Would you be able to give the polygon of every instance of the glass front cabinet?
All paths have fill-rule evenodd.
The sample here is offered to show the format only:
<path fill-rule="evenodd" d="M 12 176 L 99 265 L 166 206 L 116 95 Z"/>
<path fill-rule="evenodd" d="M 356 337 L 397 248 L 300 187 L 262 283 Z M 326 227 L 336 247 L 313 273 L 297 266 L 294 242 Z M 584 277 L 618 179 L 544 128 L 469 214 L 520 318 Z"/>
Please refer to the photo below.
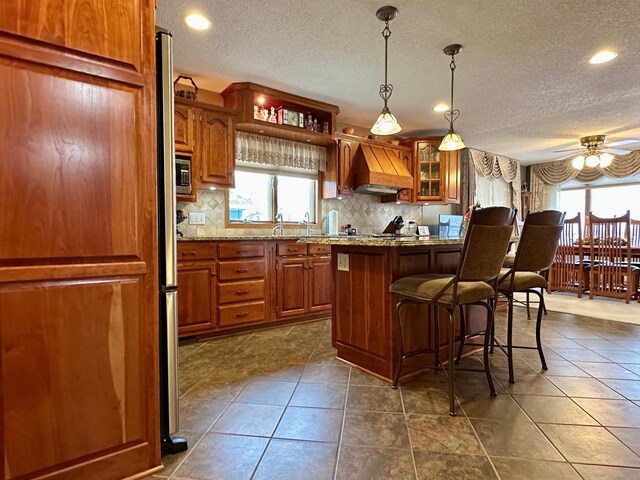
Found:
<path fill-rule="evenodd" d="M 414 202 L 455 203 L 460 203 L 460 184 L 459 180 L 460 168 L 460 157 L 458 151 L 447 152 L 438 150 L 442 137 L 430 137 L 426 138 L 412 138 L 401 141 L 401 145 L 411 147 L 413 151 L 414 163 Z"/>

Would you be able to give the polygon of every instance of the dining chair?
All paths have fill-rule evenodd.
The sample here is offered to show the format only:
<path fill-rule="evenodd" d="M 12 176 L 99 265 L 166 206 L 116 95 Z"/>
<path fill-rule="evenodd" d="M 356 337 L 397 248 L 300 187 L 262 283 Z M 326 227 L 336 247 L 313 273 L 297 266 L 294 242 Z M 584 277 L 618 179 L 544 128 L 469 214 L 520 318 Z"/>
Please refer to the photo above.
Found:
<path fill-rule="evenodd" d="M 630 230 L 631 254 L 631 260 L 632 266 L 640 267 L 640 220 L 630 219 Z M 635 296 L 640 304 L 640 281 L 638 281 L 637 288 L 635 294 Z"/>
<path fill-rule="evenodd" d="M 624 299 L 627 305 L 633 295 L 634 299 L 637 295 L 640 272 L 640 267 L 634 266 L 632 256 L 630 212 L 628 210 L 624 216 L 609 218 L 601 218 L 589 211 L 590 235 L 590 257 L 593 263 L 590 270 L 590 300 L 595 296 L 603 296 Z"/>
<path fill-rule="evenodd" d="M 582 234 L 581 216 L 579 212 L 576 216 L 570 219 L 565 219 L 563 228 L 556 253 L 554 262 L 549 272 L 548 291 L 550 293 L 554 291 L 576 293 L 578 298 L 581 298 L 583 293 L 588 290 L 588 279 L 590 264 L 585 258 L 584 246 Z"/>
<path fill-rule="evenodd" d="M 495 396 L 496 392 L 492 379 L 488 357 L 491 328 L 493 324 L 494 312 L 491 300 L 496 296 L 497 280 L 505 253 L 508 247 L 515 219 L 515 210 L 505 207 L 487 207 L 473 210 L 469 223 L 455 274 L 434 274 L 414 275 L 400 278 L 390 285 L 389 290 L 398 296 L 395 320 L 400 340 L 399 359 L 394 377 L 393 389 L 398 386 L 403 360 L 424 353 L 434 353 L 436 370 L 440 368 L 439 311 L 442 307 L 448 314 L 448 368 L 446 372 L 449 384 L 450 415 L 456 415 L 454 389 L 454 354 L 456 335 L 456 311 L 462 311 L 464 306 L 481 305 L 486 309 L 487 318 L 483 334 L 484 370 L 456 369 L 467 371 L 485 371 L 491 395 Z M 402 307 L 412 303 L 424 303 L 434 307 L 435 344 L 433 349 L 404 352 L 403 323 L 410 319 L 402 317 Z"/>
<path fill-rule="evenodd" d="M 544 308 L 544 298 L 543 291 L 547 286 L 547 272 L 553 264 L 560 237 L 562 233 L 565 213 L 553 210 L 538 212 L 532 212 L 527 215 L 512 267 L 501 271 L 498 283 L 498 292 L 508 299 L 507 336 L 506 344 L 497 340 L 493 331 L 491 346 L 495 345 L 507 355 L 509 370 L 509 383 L 515 383 L 513 363 L 513 348 L 538 350 L 543 370 L 547 369 L 540 337 L 542 316 Z M 536 346 L 520 345 L 513 345 L 513 315 L 514 293 L 532 293 L 538 296 L 539 302 L 536 323 Z"/>

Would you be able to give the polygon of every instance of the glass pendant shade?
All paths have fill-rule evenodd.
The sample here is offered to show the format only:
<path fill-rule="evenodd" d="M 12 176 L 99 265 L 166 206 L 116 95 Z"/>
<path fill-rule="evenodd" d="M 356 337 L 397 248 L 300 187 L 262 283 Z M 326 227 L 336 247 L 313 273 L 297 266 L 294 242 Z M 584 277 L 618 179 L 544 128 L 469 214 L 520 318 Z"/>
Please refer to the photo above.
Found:
<path fill-rule="evenodd" d="M 599 165 L 600 160 L 598 156 L 593 154 L 591 154 L 586 158 L 585 162 L 586 166 L 591 168 L 595 167 Z"/>
<path fill-rule="evenodd" d="M 600 167 L 603 168 L 610 166 L 614 157 L 612 154 L 608 153 L 604 153 L 600 154 Z"/>
<path fill-rule="evenodd" d="M 451 151 L 460 150 L 466 147 L 461 137 L 452 129 L 448 133 L 443 139 L 438 149 L 442 151 Z"/>
<path fill-rule="evenodd" d="M 572 167 L 578 170 L 582 170 L 584 168 L 585 158 L 585 157 L 581 155 L 576 157 L 572 160 Z"/>
<path fill-rule="evenodd" d="M 390 135 L 399 133 L 402 129 L 396 118 L 390 111 L 387 107 L 385 107 L 370 130 L 372 134 L 377 135 Z"/>

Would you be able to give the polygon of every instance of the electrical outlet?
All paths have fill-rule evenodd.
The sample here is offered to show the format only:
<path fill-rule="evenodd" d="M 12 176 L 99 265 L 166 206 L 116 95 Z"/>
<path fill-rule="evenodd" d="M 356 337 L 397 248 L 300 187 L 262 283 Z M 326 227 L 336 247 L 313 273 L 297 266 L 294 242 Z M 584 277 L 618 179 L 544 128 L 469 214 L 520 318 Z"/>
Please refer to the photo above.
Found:
<path fill-rule="evenodd" d="M 338 254 L 337 255 L 337 267 L 338 271 L 349 271 L 349 255 L 347 254 L 340 253 Z"/>
<path fill-rule="evenodd" d="M 188 221 L 190 225 L 205 225 L 205 214 L 200 212 L 193 212 L 188 214 Z"/>

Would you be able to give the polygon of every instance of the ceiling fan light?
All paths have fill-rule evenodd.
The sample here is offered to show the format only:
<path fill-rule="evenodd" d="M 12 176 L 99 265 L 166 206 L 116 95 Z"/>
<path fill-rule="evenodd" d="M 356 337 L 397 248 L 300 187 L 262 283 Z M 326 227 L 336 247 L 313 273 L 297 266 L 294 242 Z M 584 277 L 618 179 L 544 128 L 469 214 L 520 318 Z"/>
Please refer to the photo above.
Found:
<path fill-rule="evenodd" d="M 575 157 L 572 161 L 572 167 L 578 170 L 582 170 L 584 167 L 585 159 L 586 158 L 582 155 Z"/>
<path fill-rule="evenodd" d="M 610 166 L 614 157 L 612 154 L 608 153 L 605 152 L 600 155 L 600 167 L 603 168 Z"/>
<path fill-rule="evenodd" d="M 438 146 L 439 150 L 444 151 L 451 151 L 460 150 L 466 147 L 461 137 L 451 129 L 443 139 L 439 147 Z"/>
<path fill-rule="evenodd" d="M 600 160 L 599 156 L 594 154 L 590 154 L 590 155 L 586 157 L 585 162 L 586 166 L 590 168 L 592 168 L 598 166 L 600 162 Z"/>
<path fill-rule="evenodd" d="M 387 107 L 384 107 L 382 111 L 374 124 L 371 129 L 370 132 L 375 135 L 391 135 L 399 133 L 402 129 L 396 118 L 390 111 Z"/>

